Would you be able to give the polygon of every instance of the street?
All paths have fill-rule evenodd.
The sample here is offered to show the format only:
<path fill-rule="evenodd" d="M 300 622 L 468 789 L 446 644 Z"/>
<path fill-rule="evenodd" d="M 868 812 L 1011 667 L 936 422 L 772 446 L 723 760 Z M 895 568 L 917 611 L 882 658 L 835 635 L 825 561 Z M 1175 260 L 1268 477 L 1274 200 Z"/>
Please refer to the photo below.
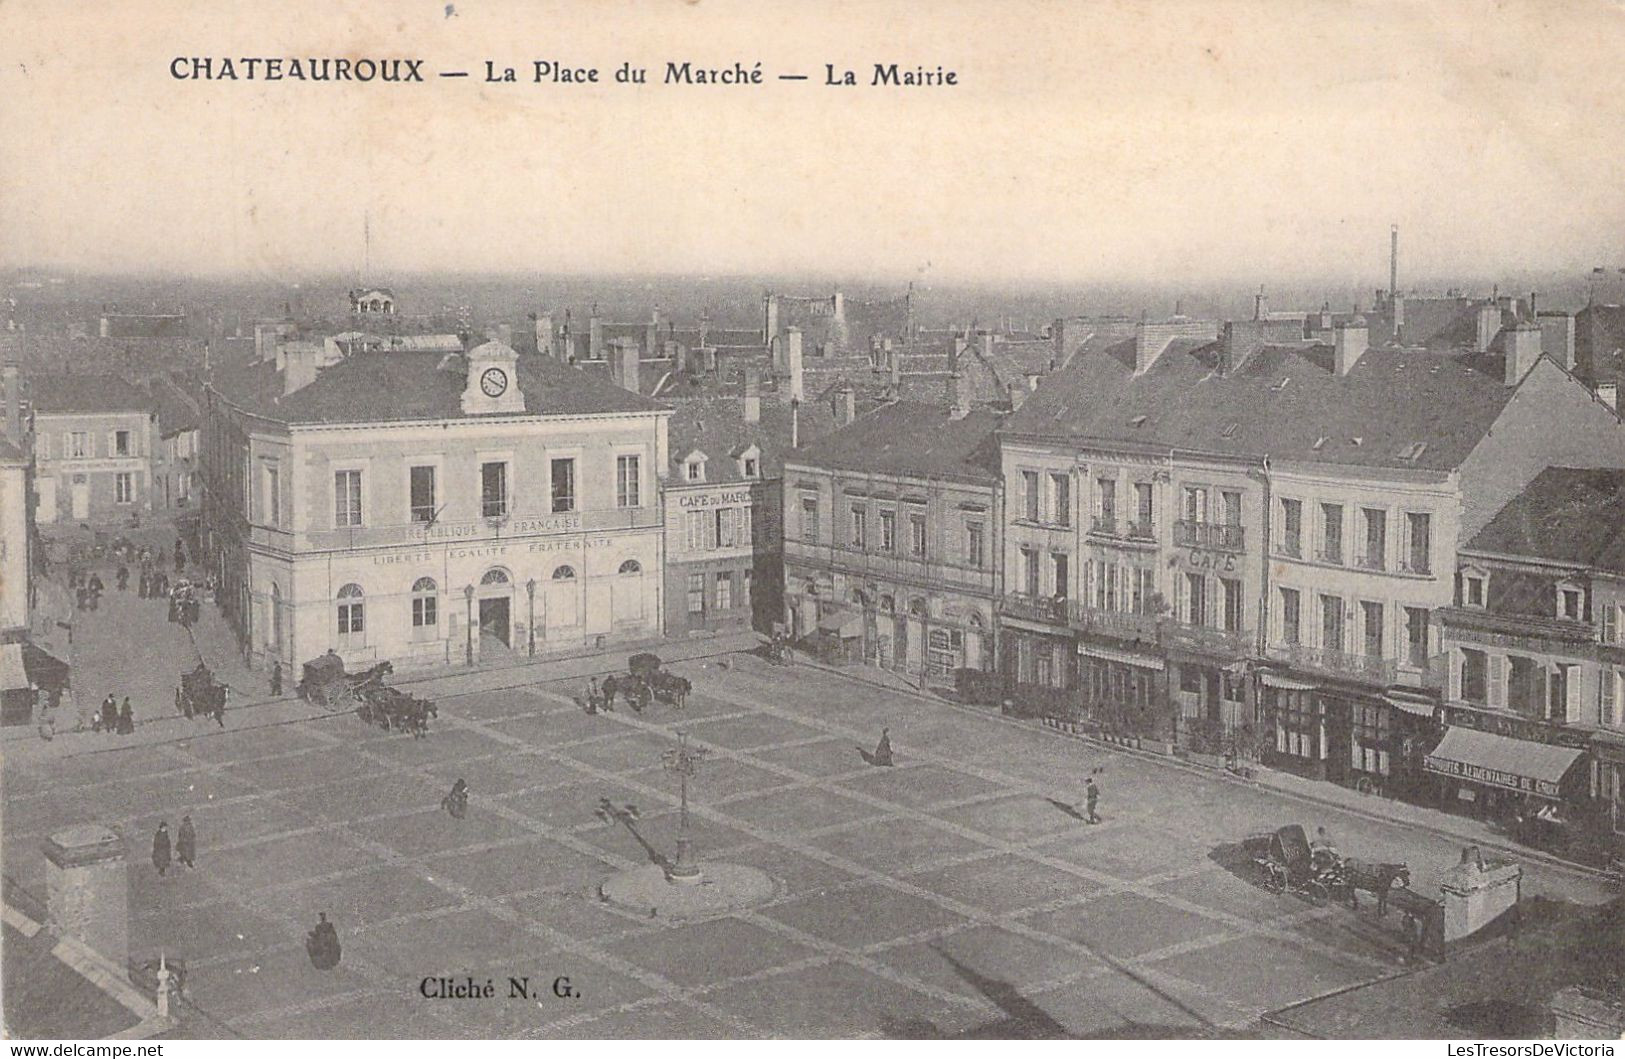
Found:
<path fill-rule="evenodd" d="M 1213 1034 L 1254 1029 L 1260 1015 L 1297 1001 L 1406 971 L 1396 920 L 1266 893 L 1235 847 L 1247 835 L 1291 822 L 1327 827 L 1347 855 L 1408 862 L 1423 893 L 1459 858 L 1460 842 L 937 702 L 804 665 L 782 668 L 736 653 L 671 664 L 695 684 L 687 706 L 589 715 L 575 703 L 585 676 L 534 685 L 539 668 L 506 670 L 508 687 L 446 695 L 453 677 L 410 686 L 439 700 L 439 715 L 424 741 L 366 726 L 352 714 L 312 717 L 275 703 L 232 710 L 227 729 L 168 718 L 128 745 L 111 736 L 60 737 L 51 754 L 9 755 L 5 778 L 6 870 L 29 893 L 44 895 L 41 838 L 71 823 L 116 823 L 130 846 L 132 956 L 167 954 L 187 961 L 189 1000 L 210 1018 L 252 1036 L 303 1036 L 315 1031 L 356 1036 L 844 1036 Z M 711 754 L 689 786 L 696 856 L 762 868 L 780 887 L 771 902 L 718 919 L 672 924 L 598 901 L 595 888 L 612 872 L 648 862 L 634 836 L 597 813 L 601 799 L 636 806 L 641 836 L 668 856 L 676 838 L 677 779 L 660 764 L 679 726 Z M 197 823 L 199 867 L 159 877 L 147 856 L 154 828 L 185 813 Z M 1594 903 L 1607 896 L 1590 877 L 1530 863 L 1524 891 Z M 336 971 L 313 970 L 302 941 L 320 911 L 337 923 L 345 952 Z M 493 999 L 424 999 L 423 978 L 493 979 Z M 473 789 L 467 819 L 449 818 L 439 800 L 458 777 Z M 897 766 L 872 768 L 861 758 L 888 725 Z M 1083 822 L 1083 779 L 1098 768 L 1101 824 Z M 508 978 L 529 978 L 529 995 L 509 999 Z M 578 661 L 581 673 L 623 660 Z"/>

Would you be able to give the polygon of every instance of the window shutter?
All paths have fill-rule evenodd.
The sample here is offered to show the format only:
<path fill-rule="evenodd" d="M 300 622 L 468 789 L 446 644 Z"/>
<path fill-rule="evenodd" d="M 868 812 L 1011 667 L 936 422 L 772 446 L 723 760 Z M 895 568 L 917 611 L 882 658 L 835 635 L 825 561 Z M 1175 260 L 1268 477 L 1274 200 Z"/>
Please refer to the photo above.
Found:
<path fill-rule="evenodd" d="M 1450 651 L 1449 666 L 1449 684 L 1448 693 L 1451 699 L 1459 701 L 1461 697 L 1461 682 L 1462 672 L 1465 662 L 1465 657 L 1459 649 Z"/>
<path fill-rule="evenodd" d="M 1610 604 L 1602 607 L 1602 638 L 1605 643 L 1617 643 L 1618 627 L 1617 629 L 1618 610 L 1617 606 Z"/>
<path fill-rule="evenodd" d="M 1501 655 L 1490 655 L 1487 662 L 1488 678 L 1487 698 L 1489 706 L 1502 707 L 1506 706 L 1505 683 L 1505 675 L 1506 657 Z"/>
<path fill-rule="evenodd" d="M 1617 678 L 1614 669 L 1603 667 L 1599 672 L 1599 722 L 1604 725 L 1614 725 L 1615 697 L 1615 683 Z"/>

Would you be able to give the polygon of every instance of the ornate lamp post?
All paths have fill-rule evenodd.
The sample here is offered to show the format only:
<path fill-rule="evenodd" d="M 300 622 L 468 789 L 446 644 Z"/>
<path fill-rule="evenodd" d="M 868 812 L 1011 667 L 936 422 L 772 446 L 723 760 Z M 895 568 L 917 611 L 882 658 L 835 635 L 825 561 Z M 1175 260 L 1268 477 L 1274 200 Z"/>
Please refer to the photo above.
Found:
<path fill-rule="evenodd" d="M 687 743 L 686 731 L 678 730 L 678 747 L 665 751 L 662 756 L 665 770 L 678 774 L 680 781 L 680 819 L 675 862 L 667 873 L 674 882 L 693 883 L 700 881 L 701 873 L 689 860 L 690 841 L 687 790 L 688 779 L 697 772 L 697 768 L 709 751 L 702 747 L 690 747 Z"/>
<path fill-rule="evenodd" d="M 528 622 L 527 626 L 528 650 L 528 656 L 534 657 L 535 651 L 535 612 L 534 603 L 537 580 L 533 577 L 526 582 L 528 598 Z"/>
<path fill-rule="evenodd" d="M 466 629 L 466 663 L 469 667 L 474 665 L 473 618 L 473 600 L 475 592 L 475 587 L 471 584 L 466 586 L 464 590 L 466 605 L 466 617 L 465 621 Z"/>

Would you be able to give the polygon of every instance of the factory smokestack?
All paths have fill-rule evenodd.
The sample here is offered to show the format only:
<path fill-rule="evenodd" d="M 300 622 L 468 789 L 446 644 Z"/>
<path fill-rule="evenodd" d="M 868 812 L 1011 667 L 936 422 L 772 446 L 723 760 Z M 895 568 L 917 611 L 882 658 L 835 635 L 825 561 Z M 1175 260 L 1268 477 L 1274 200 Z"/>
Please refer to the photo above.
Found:
<path fill-rule="evenodd" d="M 1399 227 L 1396 223 L 1391 228 L 1390 282 L 1389 292 L 1390 304 L 1397 298 L 1397 270 Z"/>

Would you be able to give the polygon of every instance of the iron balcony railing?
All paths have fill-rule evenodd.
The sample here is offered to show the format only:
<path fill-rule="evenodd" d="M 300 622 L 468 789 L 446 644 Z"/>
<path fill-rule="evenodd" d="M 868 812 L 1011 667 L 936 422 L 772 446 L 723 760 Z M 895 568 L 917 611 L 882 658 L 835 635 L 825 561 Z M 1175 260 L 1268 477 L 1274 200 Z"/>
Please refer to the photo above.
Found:
<path fill-rule="evenodd" d="M 1352 654 L 1338 650 L 1287 644 L 1271 644 L 1268 653 L 1271 657 L 1288 662 L 1300 668 L 1387 686 L 1397 682 L 1399 664 L 1394 659 L 1378 656 Z"/>
<path fill-rule="evenodd" d="M 1114 516 L 1095 515 L 1091 519 L 1091 532 L 1114 536 L 1117 535 L 1117 521 Z"/>
<path fill-rule="evenodd" d="M 1158 640 L 1161 621 L 1158 615 L 1109 610 L 1088 605 L 1079 601 L 1073 601 L 1068 608 L 1068 621 L 1075 629 L 1134 640 Z"/>
<path fill-rule="evenodd" d="M 1065 624 L 1067 620 L 1067 602 L 1064 598 L 1024 595 L 1026 594 L 1008 594 L 1003 597 L 1000 609 L 1003 614 L 1024 619 L 1055 624 Z"/>
<path fill-rule="evenodd" d="M 1175 523 L 1174 543 L 1180 547 L 1194 547 L 1228 551 L 1242 551 L 1244 544 L 1244 527 L 1236 525 L 1180 520 Z"/>
<path fill-rule="evenodd" d="M 1208 626 L 1190 625 L 1166 620 L 1161 628 L 1164 645 L 1196 652 L 1221 655 L 1233 660 L 1249 657 L 1253 654 L 1255 641 L 1253 631 L 1244 629 L 1226 630 Z"/>
<path fill-rule="evenodd" d="M 1130 539 L 1143 540 L 1153 540 L 1155 536 L 1155 526 L 1150 520 L 1130 522 L 1127 527 L 1127 535 Z"/>

